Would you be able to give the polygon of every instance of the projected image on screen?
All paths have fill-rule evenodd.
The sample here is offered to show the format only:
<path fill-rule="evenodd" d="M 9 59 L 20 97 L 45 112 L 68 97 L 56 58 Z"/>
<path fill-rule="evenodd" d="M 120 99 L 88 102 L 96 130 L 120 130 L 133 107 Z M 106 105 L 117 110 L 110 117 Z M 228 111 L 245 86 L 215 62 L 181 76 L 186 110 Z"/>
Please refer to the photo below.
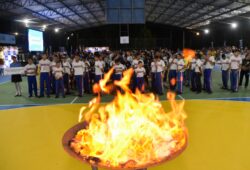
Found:
<path fill-rule="evenodd" d="M 30 51 L 42 51 L 44 50 L 43 37 L 43 32 L 30 29 L 28 31 L 29 50 Z"/>

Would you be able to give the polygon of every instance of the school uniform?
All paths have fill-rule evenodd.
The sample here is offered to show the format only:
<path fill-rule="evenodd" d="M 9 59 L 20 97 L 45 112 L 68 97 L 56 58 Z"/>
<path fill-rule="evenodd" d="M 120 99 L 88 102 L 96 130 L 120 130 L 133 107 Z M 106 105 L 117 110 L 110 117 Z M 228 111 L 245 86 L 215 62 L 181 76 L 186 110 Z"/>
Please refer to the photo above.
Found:
<path fill-rule="evenodd" d="M 20 96 L 22 95 L 21 92 L 21 87 L 20 82 L 22 82 L 22 79 L 21 74 L 14 74 L 16 75 L 11 75 L 11 82 L 15 84 L 16 92 L 16 96 Z M 10 66 L 11 68 L 16 67 L 21 67 L 21 64 L 18 62 L 14 62 L 10 64 Z"/>
<path fill-rule="evenodd" d="M 166 83 L 168 75 L 168 73 L 166 69 L 165 71 L 163 79 L 163 82 Z M 168 58 L 169 57 L 165 56 L 164 55 L 163 60 L 165 64 L 166 67 L 168 64 Z"/>
<path fill-rule="evenodd" d="M 90 93 L 90 74 L 89 76 L 90 72 L 89 74 L 90 70 L 89 66 L 90 68 L 90 63 L 87 61 L 83 62 L 85 63 L 85 72 L 83 81 L 84 83 L 83 82 L 84 86 L 84 92 L 86 93 Z"/>
<path fill-rule="evenodd" d="M 52 73 L 50 77 L 51 87 L 52 93 L 54 94 L 56 89 L 55 88 L 55 76 L 53 75 L 53 71 L 56 66 L 56 62 L 54 61 L 52 61 L 51 64 L 51 73 Z"/>
<path fill-rule="evenodd" d="M 239 56 L 237 57 L 233 55 L 232 57 L 231 55 L 230 62 L 230 66 L 231 70 L 230 75 L 231 86 L 231 90 L 234 92 L 237 92 L 238 90 L 238 84 L 239 72 L 240 66 L 242 63 L 242 58 Z"/>
<path fill-rule="evenodd" d="M 62 96 L 65 97 L 64 89 L 64 85 L 63 74 L 64 72 L 62 67 L 54 67 L 53 72 L 53 74 L 55 78 L 55 90 L 56 98 L 59 97 L 59 93 L 61 92 Z"/>
<path fill-rule="evenodd" d="M 190 63 L 190 70 L 191 68 L 190 72 L 191 86 L 191 90 L 194 91 L 196 90 L 196 86 L 195 73 L 196 60 L 197 59 L 193 58 Z"/>
<path fill-rule="evenodd" d="M 74 70 L 74 74 L 76 82 L 76 84 L 78 92 L 79 97 L 81 97 L 83 94 L 83 75 L 85 71 L 84 68 L 85 70 L 85 64 L 81 61 L 76 62 L 75 59 L 72 63 L 72 67 Z"/>
<path fill-rule="evenodd" d="M 228 59 L 221 59 L 220 61 L 222 74 L 222 78 L 223 88 L 228 89 L 229 72 L 229 70 L 230 60 Z"/>
<path fill-rule="evenodd" d="M 104 70 L 103 63 L 100 61 L 95 61 L 95 83 L 99 83 L 99 82 L 103 77 L 103 73 L 104 75 L 103 70 Z"/>
<path fill-rule="evenodd" d="M 144 76 L 146 72 L 145 68 L 143 67 L 139 68 L 138 66 L 135 70 L 136 78 L 136 88 L 142 92 L 144 92 Z"/>
<path fill-rule="evenodd" d="M 182 94 L 183 92 L 183 82 L 184 76 L 183 78 L 184 74 L 184 71 L 185 63 L 183 59 L 178 59 L 177 62 L 177 92 L 178 94 Z"/>
<path fill-rule="evenodd" d="M 62 65 L 64 73 L 63 77 L 64 83 L 64 87 L 66 88 L 66 92 L 67 94 L 70 93 L 69 80 L 71 72 L 71 66 L 69 62 L 67 61 L 66 61 L 62 63 Z"/>
<path fill-rule="evenodd" d="M 248 87 L 249 79 L 250 63 L 250 60 L 245 58 L 242 60 L 242 68 L 240 72 L 240 77 L 239 86 L 241 86 L 243 81 L 244 76 L 245 78 L 245 88 L 246 88 Z"/>
<path fill-rule="evenodd" d="M 170 65 L 169 70 L 169 74 L 168 76 L 169 80 L 170 90 L 174 91 L 176 87 L 176 83 L 174 82 L 176 82 L 177 74 L 177 59 L 174 58 L 170 58 L 169 61 Z"/>
<path fill-rule="evenodd" d="M 44 81 L 46 84 L 46 90 L 47 88 L 46 92 L 48 97 L 50 96 L 50 74 L 51 68 L 50 70 L 51 63 L 48 59 L 44 60 L 43 59 L 39 61 L 40 73 L 40 97 L 43 97 L 44 95 L 44 91 L 45 87 L 44 86 Z"/>
<path fill-rule="evenodd" d="M 35 64 L 27 64 L 24 68 L 27 78 L 28 82 L 28 85 L 29 97 L 32 97 L 33 95 L 33 90 L 36 97 L 37 95 L 37 87 L 36 72 L 37 68 Z"/>
<path fill-rule="evenodd" d="M 208 59 L 208 61 L 205 61 L 205 64 L 204 77 L 205 90 L 209 93 L 213 92 L 212 91 L 211 83 L 212 79 L 211 74 L 212 76 L 212 70 L 214 66 L 215 65 L 209 62 L 215 62 L 215 60 L 213 56 L 210 56 Z"/>
<path fill-rule="evenodd" d="M 163 89 L 162 84 L 163 86 L 162 81 L 162 76 L 165 66 L 165 64 L 163 60 L 159 60 L 161 61 L 156 61 L 156 68 L 155 77 L 155 81 L 154 85 L 155 87 L 156 93 L 160 95 L 163 94 Z"/>
<path fill-rule="evenodd" d="M 121 64 L 115 64 L 114 67 L 114 72 L 113 79 L 118 81 L 122 79 L 122 74 L 125 69 L 125 66 L 124 65 L 120 63 Z"/>
<path fill-rule="evenodd" d="M 156 93 L 155 81 L 156 75 L 155 76 L 156 72 L 156 61 L 152 61 L 154 62 L 151 62 L 151 89 L 153 93 Z"/>
<path fill-rule="evenodd" d="M 136 75 L 134 71 L 134 73 L 132 77 L 132 81 L 133 79 L 132 84 L 132 89 L 134 92 L 137 86 L 136 82 L 137 83 Z M 139 62 L 140 60 L 143 64 L 144 66 L 144 62 L 142 60 L 134 59 L 132 62 L 132 67 L 134 70 L 137 69 Z"/>
<path fill-rule="evenodd" d="M 196 59 L 195 66 L 195 74 L 196 88 L 197 93 L 200 93 L 202 89 L 201 79 L 202 73 L 202 67 L 203 63 L 200 59 Z"/>

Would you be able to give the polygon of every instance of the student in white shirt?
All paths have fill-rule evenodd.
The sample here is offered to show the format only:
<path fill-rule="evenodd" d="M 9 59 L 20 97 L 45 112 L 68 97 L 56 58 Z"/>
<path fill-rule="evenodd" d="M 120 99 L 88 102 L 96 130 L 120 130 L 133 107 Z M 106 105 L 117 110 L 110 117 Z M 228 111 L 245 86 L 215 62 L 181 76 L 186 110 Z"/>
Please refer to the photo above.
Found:
<path fill-rule="evenodd" d="M 122 79 L 122 74 L 125 69 L 125 67 L 122 63 L 121 65 L 120 59 L 116 59 L 115 62 L 114 67 L 113 65 L 114 69 L 114 72 L 113 79 L 118 81 Z"/>
<path fill-rule="evenodd" d="M 154 57 L 153 60 L 151 63 L 151 91 L 154 93 L 156 93 L 155 81 L 156 75 L 155 76 L 156 72 L 156 60 Z"/>
<path fill-rule="evenodd" d="M 208 56 L 206 57 L 205 58 L 204 66 L 205 64 L 204 76 L 204 86 L 206 91 L 210 94 L 212 93 L 212 89 L 211 84 L 212 76 L 211 78 L 213 67 L 214 69 L 215 61 L 214 56 Z"/>
<path fill-rule="evenodd" d="M 78 96 L 81 97 L 82 97 L 83 93 L 83 75 L 85 71 L 85 65 L 81 60 L 80 62 L 80 57 L 79 55 L 75 55 L 75 58 L 73 62 L 72 63 L 72 67 L 73 69 L 76 82 L 76 84 L 78 92 Z"/>
<path fill-rule="evenodd" d="M 95 83 L 99 83 L 99 81 L 103 78 L 104 70 L 104 66 L 102 61 L 101 63 L 100 57 L 101 56 L 97 55 L 95 57 Z"/>
<path fill-rule="evenodd" d="M 56 55 L 53 56 L 53 61 L 52 61 L 50 66 L 51 68 L 51 73 L 53 73 L 53 71 L 56 66 L 56 64 L 59 60 L 58 56 Z M 55 86 L 55 78 L 53 74 L 51 74 L 50 78 L 51 82 L 50 80 L 51 84 L 51 88 L 52 94 L 55 94 L 55 89 L 56 91 Z"/>
<path fill-rule="evenodd" d="M 156 62 L 155 64 L 156 68 L 155 77 L 155 82 L 154 84 L 156 92 L 159 95 L 163 95 L 163 85 L 162 83 L 163 73 L 165 70 L 165 65 L 164 61 L 160 59 L 160 54 L 158 53 L 156 53 L 155 58 L 156 58 Z"/>
<path fill-rule="evenodd" d="M 168 65 L 169 70 L 169 74 L 168 76 L 170 88 L 171 91 L 175 91 L 176 85 L 177 69 L 177 60 L 175 55 L 172 55 L 169 60 L 169 67 Z"/>
<path fill-rule="evenodd" d="M 239 50 L 235 50 L 234 55 L 231 56 L 230 61 L 230 67 L 229 67 L 231 72 L 230 73 L 231 88 L 232 92 L 238 92 L 238 86 L 239 72 L 241 68 L 242 60 L 242 58 L 240 56 L 240 52 Z"/>
<path fill-rule="evenodd" d="M 138 62 L 138 66 L 135 70 L 136 78 L 136 88 L 142 92 L 143 93 L 145 89 L 144 81 L 144 77 L 146 73 L 145 67 L 144 69 L 143 64 L 143 62 L 141 61 Z"/>
<path fill-rule="evenodd" d="M 31 58 L 28 59 L 28 64 L 24 67 L 25 73 L 27 77 L 28 81 L 28 85 L 29 97 L 33 97 L 33 92 L 34 90 L 34 94 L 37 98 L 38 97 L 37 92 L 37 79 L 36 81 L 37 68 L 35 64 L 33 63 L 33 59 Z"/>
<path fill-rule="evenodd" d="M 58 98 L 59 96 L 60 90 L 63 97 L 64 98 L 65 98 L 64 87 L 63 73 L 64 73 L 62 66 L 61 68 L 61 64 L 58 60 L 58 62 L 56 62 L 56 66 L 53 68 L 53 72 L 52 72 L 55 78 L 55 93 L 56 91 L 55 95 L 56 94 L 55 98 Z"/>
<path fill-rule="evenodd" d="M 47 55 L 43 53 L 42 58 L 39 62 L 38 66 L 40 67 L 40 97 L 44 97 L 44 83 L 46 83 L 47 95 L 48 99 L 50 96 L 50 74 L 51 68 L 50 70 L 51 62 L 47 59 Z"/>
<path fill-rule="evenodd" d="M 140 54 L 141 53 L 137 53 L 134 58 L 132 62 L 132 67 L 134 70 L 137 69 L 139 62 L 140 61 L 142 62 L 142 66 L 144 64 L 143 61 L 140 60 Z M 137 86 L 136 81 L 137 83 L 136 78 L 136 77 L 135 72 L 132 77 L 132 89 L 134 92 Z"/>
<path fill-rule="evenodd" d="M 196 85 L 195 72 L 196 60 L 196 56 L 193 58 L 192 59 L 190 63 L 190 72 L 191 86 L 191 91 L 196 91 Z"/>
<path fill-rule="evenodd" d="M 71 67 L 70 63 L 69 63 L 67 58 L 65 57 L 67 56 L 63 56 L 62 60 L 63 58 L 63 60 L 62 64 L 64 72 L 63 78 L 64 80 L 64 86 L 66 89 L 66 94 L 69 94 L 70 93 L 69 80 L 71 73 Z"/>
<path fill-rule="evenodd" d="M 195 67 L 195 71 L 196 87 L 196 91 L 197 93 L 201 93 L 202 88 L 201 79 L 202 74 L 203 70 L 202 72 L 203 63 L 201 59 L 201 54 L 198 54 L 196 57 Z"/>
<path fill-rule="evenodd" d="M 89 76 L 90 72 L 89 74 L 90 68 L 90 63 L 87 59 L 87 56 L 85 56 L 84 58 L 83 56 L 83 61 L 85 65 L 85 70 L 84 79 L 83 77 L 84 81 L 83 79 L 84 89 L 84 93 L 90 94 L 90 74 Z"/>
<path fill-rule="evenodd" d="M 222 82 L 223 84 L 222 89 L 228 89 L 229 72 L 230 59 L 229 61 L 228 57 L 227 59 L 225 54 L 222 54 L 219 64 L 221 65 L 222 77 Z"/>
<path fill-rule="evenodd" d="M 183 86 L 184 74 L 183 74 L 185 70 L 185 63 L 183 58 L 181 54 L 178 54 L 177 59 L 177 94 L 182 94 L 183 92 Z"/>

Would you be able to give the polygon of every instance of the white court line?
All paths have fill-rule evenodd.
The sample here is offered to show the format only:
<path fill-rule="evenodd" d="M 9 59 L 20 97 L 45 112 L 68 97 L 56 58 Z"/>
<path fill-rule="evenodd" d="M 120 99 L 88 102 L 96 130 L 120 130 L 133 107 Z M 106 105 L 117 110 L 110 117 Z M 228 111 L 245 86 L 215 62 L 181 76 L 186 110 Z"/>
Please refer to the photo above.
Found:
<path fill-rule="evenodd" d="M 203 98 L 189 99 L 186 100 L 221 100 L 226 99 L 224 100 L 235 99 L 242 99 L 240 98 L 245 99 L 250 98 L 250 97 L 229 97 L 225 98 Z"/>
<path fill-rule="evenodd" d="M 185 98 L 184 98 L 180 95 L 177 96 L 183 100 L 185 100 Z"/>
<path fill-rule="evenodd" d="M 70 104 L 73 104 L 78 98 L 79 97 L 75 97 Z"/>

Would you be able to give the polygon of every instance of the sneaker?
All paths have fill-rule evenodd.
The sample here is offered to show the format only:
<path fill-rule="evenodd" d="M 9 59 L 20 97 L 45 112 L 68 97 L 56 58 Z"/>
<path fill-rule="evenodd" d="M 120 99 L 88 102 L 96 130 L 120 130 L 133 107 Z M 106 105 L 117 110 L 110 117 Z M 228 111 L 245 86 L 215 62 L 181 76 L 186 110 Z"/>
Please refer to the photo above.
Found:
<path fill-rule="evenodd" d="M 50 95 L 48 95 L 47 98 L 50 98 Z"/>
<path fill-rule="evenodd" d="M 59 98 L 59 96 L 55 96 L 55 98 Z"/>
<path fill-rule="evenodd" d="M 34 96 L 30 95 L 28 97 L 30 98 Z"/>

